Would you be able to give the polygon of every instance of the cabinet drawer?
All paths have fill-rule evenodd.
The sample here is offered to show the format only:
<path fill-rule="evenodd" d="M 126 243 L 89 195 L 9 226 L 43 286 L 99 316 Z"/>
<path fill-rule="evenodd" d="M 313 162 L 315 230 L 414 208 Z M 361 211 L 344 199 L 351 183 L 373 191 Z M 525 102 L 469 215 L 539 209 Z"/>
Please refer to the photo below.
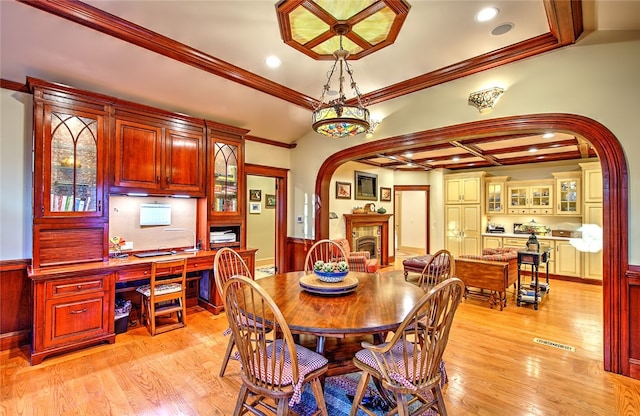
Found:
<path fill-rule="evenodd" d="M 522 249 L 525 249 L 527 239 L 515 238 L 504 238 L 503 242 L 503 246 L 506 247 L 514 247 Z"/>
<path fill-rule="evenodd" d="M 152 266 L 148 265 L 143 267 L 137 267 L 124 269 L 119 271 L 117 281 L 124 281 L 139 280 L 147 278 L 150 278 L 151 274 L 151 267 Z"/>
<path fill-rule="evenodd" d="M 534 214 L 549 215 L 553 214 L 553 208 L 531 208 L 529 212 L 529 213 Z"/>
<path fill-rule="evenodd" d="M 187 271 L 190 272 L 194 271 L 213 270 L 213 258 L 190 258 L 187 262 Z"/>
<path fill-rule="evenodd" d="M 528 214 L 530 213 L 530 209 L 528 208 L 509 208 L 508 213 L 511 214 Z"/>
<path fill-rule="evenodd" d="M 93 276 L 90 278 L 84 278 L 86 279 L 79 278 L 60 280 L 46 282 L 46 297 L 49 298 L 97 292 L 104 292 L 105 288 L 105 281 L 104 276 Z"/>

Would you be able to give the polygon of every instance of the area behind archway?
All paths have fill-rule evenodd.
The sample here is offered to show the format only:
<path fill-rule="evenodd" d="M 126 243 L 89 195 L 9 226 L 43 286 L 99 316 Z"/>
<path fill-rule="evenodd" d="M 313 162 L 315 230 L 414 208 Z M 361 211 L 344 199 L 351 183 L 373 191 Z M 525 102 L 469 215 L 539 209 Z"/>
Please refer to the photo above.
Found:
<path fill-rule="evenodd" d="M 629 283 L 625 274 L 628 269 L 628 186 L 627 163 L 620 143 L 610 130 L 595 120 L 578 115 L 559 113 L 548 113 L 491 119 L 461 124 L 388 138 L 352 147 L 331 155 L 320 167 L 316 181 L 315 191 L 321 201 L 329 201 L 329 187 L 333 173 L 341 164 L 369 154 L 374 155 L 390 149 L 408 150 L 417 145 L 428 143 L 435 144 L 472 137 L 495 136 L 553 131 L 574 134 L 588 140 L 597 152 L 602 166 L 603 184 L 603 233 L 604 237 L 603 258 L 603 320 L 604 328 L 603 358 L 605 370 L 626 375 L 640 374 L 637 368 L 632 370 L 630 362 L 630 346 L 632 341 L 630 332 L 631 318 L 629 311 Z M 316 239 L 329 238 L 329 204 L 317 204 L 315 219 Z"/>

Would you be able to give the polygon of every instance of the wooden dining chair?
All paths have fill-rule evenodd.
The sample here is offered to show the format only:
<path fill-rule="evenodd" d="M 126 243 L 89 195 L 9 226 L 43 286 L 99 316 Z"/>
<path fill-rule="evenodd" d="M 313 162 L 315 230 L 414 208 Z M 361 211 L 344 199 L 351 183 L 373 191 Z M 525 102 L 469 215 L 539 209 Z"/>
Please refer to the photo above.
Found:
<path fill-rule="evenodd" d="M 289 327 L 280 310 L 265 290 L 252 280 L 243 276 L 234 276 L 225 283 L 223 299 L 227 317 L 236 345 L 241 364 L 241 374 L 242 384 L 233 415 L 239 415 L 249 411 L 255 414 L 264 414 L 264 409 L 283 416 L 289 413 L 288 407 L 299 403 L 305 383 L 310 383 L 319 414 L 328 416 L 320 378 L 328 371 L 328 360 L 319 354 L 295 343 Z M 276 402 L 274 408 L 270 401 Z"/>
<path fill-rule="evenodd" d="M 447 343 L 454 316 L 464 293 L 464 284 L 459 278 L 449 278 L 429 290 L 419 301 L 405 318 L 389 342 L 377 346 L 363 342 L 364 349 L 357 352 L 353 360 L 355 366 L 363 372 L 355 394 L 350 415 L 355 416 L 359 409 L 371 416 L 376 415 L 361 404 L 371 376 L 378 380 L 383 388 L 394 394 L 397 406 L 389 411 L 387 415 L 396 413 L 400 416 L 419 415 L 430 409 L 436 410 L 441 415 L 447 415 L 441 387 L 441 362 Z M 416 403 L 420 404 L 409 414 L 409 406 Z M 428 317 L 429 322 L 424 326 L 424 317 Z"/>
<path fill-rule="evenodd" d="M 347 261 L 347 257 L 341 245 L 334 241 L 329 239 L 322 239 L 313 244 L 307 253 L 304 264 L 304 270 L 307 274 L 312 273 L 314 269 L 314 265 L 317 261 L 332 262 Z"/>
<path fill-rule="evenodd" d="M 186 278 L 187 262 L 186 258 L 152 262 L 150 284 L 141 286 L 135 290 L 141 294 L 141 312 L 142 318 L 152 336 L 161 333 L 186 326 Z M 158 320 L 169 321 L 158 325 Z M 171 317 L 175 312 L 175 318 Z"/>
<path fill-rule="evenodd" d="M 427 291 L 441 282 L 451 277 L 455 277 L 455 260 L 452 254 L 447 250 L 443 249 L 436 252 L 427 263 L 424 267 L 422 271 L 417 284 L 426 291 Z"/>
<path fill-rule="evenodd" d="M 222 297 L 224 285 L 232 276 L 240 275 L 252 279 L 252 274 L 246 263 L 236 251 L 230 248 L 225 247 L 218 250 L 214 258 L 214 278 L 218 292 Z M 218 376 L 223 377 L 225 372 L 235 344 L 234 338 L 232 335 L 228 342 L 222 364 Z M 224 331 L 228 333 L 230 331 Z"/>

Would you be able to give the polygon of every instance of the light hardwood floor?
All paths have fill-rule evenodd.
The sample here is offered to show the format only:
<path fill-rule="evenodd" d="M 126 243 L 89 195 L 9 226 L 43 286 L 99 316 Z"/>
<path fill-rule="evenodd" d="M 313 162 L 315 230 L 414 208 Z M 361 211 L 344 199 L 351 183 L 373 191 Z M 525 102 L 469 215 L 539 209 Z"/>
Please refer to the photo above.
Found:
<path fill-rule="evenodd" d="M 550 293 L 537 312 L 530 306 L 517 307 L 510 294 L 508 307 L 503 311 L 490 308 L 484 300 L 473 298 L 464 300 L 457 313 L 445 357 L 449 378 L 445 399 L 450 415 L 640 415 L 640 382 L 602 371 L 602 287 L 553 280 Z M 31 367 L 28 361 L 28 347 L 0 352 L 0 415 L 231 415 L 240 383 L 238 362 L 231 362 L 224 378 L 217 376 L 228 339 L 221 334 L 227 326 L 225 314 L 215 315 L 196 307 L 189 310 L 186 328 L 150 337 L 145 328 L 135 328 L 117 336 L 115 345 L 106 344 L 46 359 L 42 364 Z M 535 343 L 535 338 L 575 347 L 575 352 Z"/>

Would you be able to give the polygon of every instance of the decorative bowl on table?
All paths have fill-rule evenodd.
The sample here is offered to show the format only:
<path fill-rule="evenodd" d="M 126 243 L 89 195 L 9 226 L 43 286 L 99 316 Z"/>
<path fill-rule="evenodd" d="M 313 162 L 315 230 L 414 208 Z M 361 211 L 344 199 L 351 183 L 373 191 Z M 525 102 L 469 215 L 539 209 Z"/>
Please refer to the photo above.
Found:
<path fill-rule="evenodd" d="M 329 283 L 335 283 L 343 281 L 347 275 L 349 271 L 347 262 L 342 261 L 340 262 L 327 262 L 317 261 L 314 265 L 314 273 L 321 281 Z"/>

